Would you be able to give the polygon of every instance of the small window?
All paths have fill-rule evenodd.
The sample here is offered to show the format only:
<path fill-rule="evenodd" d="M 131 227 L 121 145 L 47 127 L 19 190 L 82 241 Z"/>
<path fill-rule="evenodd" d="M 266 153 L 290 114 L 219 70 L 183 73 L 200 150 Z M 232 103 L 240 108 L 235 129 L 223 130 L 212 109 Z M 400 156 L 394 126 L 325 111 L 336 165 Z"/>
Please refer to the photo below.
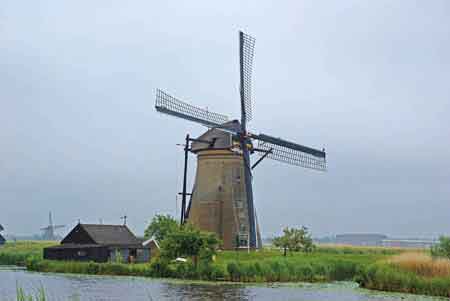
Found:
<path fill-rule="evenodd" d="M 77 253 L 77 256 L 80 257 L 85 257 L 87 254 L 87 252 L 83 250 L 79 250 Z"/>
<path fill-rule="evenodd" d="M 239 243 L 240 246 L 247 246 L 248 245 L 247 240 L 243 240 L 241 239 Z"/>

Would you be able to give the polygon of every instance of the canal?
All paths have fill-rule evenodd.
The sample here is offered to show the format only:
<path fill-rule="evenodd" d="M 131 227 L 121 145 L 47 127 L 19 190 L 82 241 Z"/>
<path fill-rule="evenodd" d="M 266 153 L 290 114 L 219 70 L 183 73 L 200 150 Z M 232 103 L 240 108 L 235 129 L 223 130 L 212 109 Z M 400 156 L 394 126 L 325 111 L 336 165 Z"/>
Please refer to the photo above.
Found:
<path fill-rule="evenodd" d="M 35 295 L 42 286 L 45 290 L 48 300 L 183 300 L 261 300 L 273 301 L 277 300 L 340 301 L 375 301 L 400 300 L 404 301 L 413 300 L 449 300 L 447 299 L 392 293 L 376 292 L 358 288 L 357 284 L 350 282 L 342 282 L 327 284 L 261 284 L 249 285 L 193 282 L 159 279 L 132 277 L 100 276 L 93 276 L 58 274 L 46 274 L 26 271 L 20 268 L 0 266 L 0 300 L 16 300 L 16 287 L 20 286 L 29 294 Z"/>

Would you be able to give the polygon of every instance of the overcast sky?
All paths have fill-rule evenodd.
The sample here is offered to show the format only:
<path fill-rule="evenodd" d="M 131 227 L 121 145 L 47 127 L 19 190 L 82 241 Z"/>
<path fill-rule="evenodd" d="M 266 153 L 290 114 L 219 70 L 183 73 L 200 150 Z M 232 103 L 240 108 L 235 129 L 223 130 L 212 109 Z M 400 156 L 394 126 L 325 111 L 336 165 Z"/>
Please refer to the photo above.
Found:
<path fill-rule="evenodd" d="M 443 1 L 202 1 L 23 1 L 5 0 L 0 6 L 0 221 L 10 233 L 31 234 L 47 224 L 48 211 L 52 210 L 55 222 L 69 224 L 68 231 L 79 218 L 83 222 L 121 223 L 120 216 L 128 214 L 130 227 L 139 234 L 155 213 L 177 214 L 176 193 L 181 190 L 183 152 L 175 143 L 182 143 L 185 134 L 200 135 L 204 127 L 156 113 L 154 108 L 155 90 L 161 88 L 183 100 L 235 118 L 239 117 L 238 30 L 242 29 L 256 38 L 253 84 L 254 114 L 251 130 L 285 138 L 302 144 L 327 150 L 328 172 L 322 173 L 267 160 L 255 168 L 254 183 L 255 200 L 263 235 L 271 236 L 285 226 L 308 225 L 316 236 L 350 232 L 376 232 L 396 236 L 434 236 L 450 232 L 450 2 Z M 190 176 L 195 173 L 191 163 Z"/>

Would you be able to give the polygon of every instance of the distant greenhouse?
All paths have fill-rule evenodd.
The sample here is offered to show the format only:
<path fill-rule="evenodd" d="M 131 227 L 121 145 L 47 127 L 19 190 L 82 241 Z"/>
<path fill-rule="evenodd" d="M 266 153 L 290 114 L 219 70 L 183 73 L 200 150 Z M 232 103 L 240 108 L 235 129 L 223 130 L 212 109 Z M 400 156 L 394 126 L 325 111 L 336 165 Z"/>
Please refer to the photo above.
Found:
<path fill-rule="evenodd" d="M 384 240 L 388 238 L 387 236 L 383 234 L 363 233 L 352 233 L 348 234 L 342 234 L 336 235 L 335 242 L 338 244 L 344 244 L 362 246 L 381 246 L 383 241 Z"/>

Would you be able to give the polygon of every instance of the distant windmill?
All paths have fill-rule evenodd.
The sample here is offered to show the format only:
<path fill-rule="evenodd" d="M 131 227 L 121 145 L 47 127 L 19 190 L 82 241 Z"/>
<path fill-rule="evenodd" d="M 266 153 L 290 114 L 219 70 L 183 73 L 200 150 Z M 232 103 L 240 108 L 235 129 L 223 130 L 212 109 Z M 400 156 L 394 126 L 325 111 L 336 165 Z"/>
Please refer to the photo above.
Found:
<path fill-rule="evenodd" d="M 4 237 L 0 234 L 0 246 L 5 244 L 6 241 Z M 0 231 L 1 233 L 4 229 L 2 225 L 0 223 Z"/>
<path fill-rule="evenodd" d="M 49 225 L 46 227 L 39 229 L 42 231 L 43 231 L 42 239 L 45 240 L 56 240 L 58 239 L 55 234 L 55 230 L 58 229 L 63 228 L 66 226 L 64 225 L 53 225 L 52 215 L 50 211 L 49 214 Z"/>
<path fill-rule="evenodd" d="M 326 167 L 326 156 L 325 151 L 297 144 L 289 141 L 264 134 L 258 134 L 250 133 L 247 129 L 247 124 L 252 118 L 251 80 L 255 39 L 241 32 L 239 34 L 240 68 L 240 105 L 241 113 L 240 120 L 229 120 L 227 116 L 199 108 L 181 101 L 158 89 L 156 95 L 156 103 L 155 107 L 158 112 L 195 122 L 211 128 L 195 140 L 186 135 L 184 176 L 182 197 L 181 224 L 187 220 L 203 230 L 217 233 L 222 241 L 224 249 L 232 249 L 242 247 L 261 248 L 261 240 L 258 222 L 253 198 L 252 179 L 252 170 L 266 157 L 289 164 L 324 171 Z M 197 169 L 194 187 L 191 194 L 186 192 L 186 175 L 188 151 L 197 155 Z M 262 157 L 252 165 L 249 156 L 254 153 L 258 154 Z M 186 195 L 190 195 L 191 199 L 186 209 Z M 283 193 L 283 188 L 279 186 L 279 192 Z M 275 99 L 277 106 L 280 99 Z M 257 141 L 258 147 L 252 144 Z"/>

